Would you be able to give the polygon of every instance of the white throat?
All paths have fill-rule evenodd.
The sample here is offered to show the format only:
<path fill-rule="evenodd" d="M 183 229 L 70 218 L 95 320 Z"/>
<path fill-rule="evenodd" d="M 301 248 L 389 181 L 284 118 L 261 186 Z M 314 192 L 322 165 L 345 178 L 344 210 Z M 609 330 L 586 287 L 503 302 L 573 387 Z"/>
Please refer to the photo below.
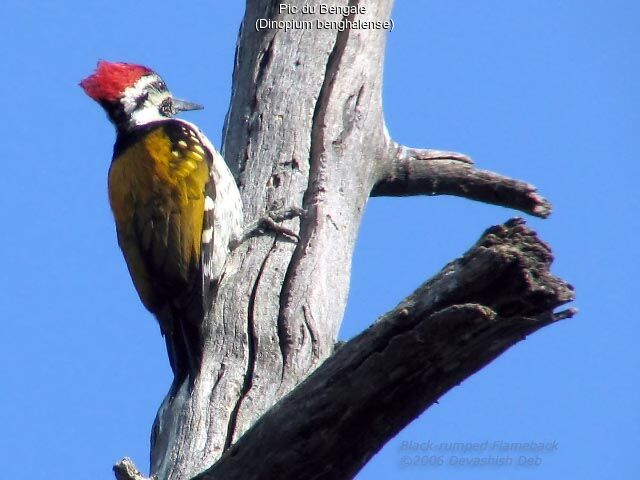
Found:
<path fill-rule="evenodd" d="M 157 106 L 152 105 L 148 106 L 146 104 L 133 112 L 130 116 L 130 127 L 144 125 L 156 121 L 165 119 L 169 118 L 160 113 Z"/>

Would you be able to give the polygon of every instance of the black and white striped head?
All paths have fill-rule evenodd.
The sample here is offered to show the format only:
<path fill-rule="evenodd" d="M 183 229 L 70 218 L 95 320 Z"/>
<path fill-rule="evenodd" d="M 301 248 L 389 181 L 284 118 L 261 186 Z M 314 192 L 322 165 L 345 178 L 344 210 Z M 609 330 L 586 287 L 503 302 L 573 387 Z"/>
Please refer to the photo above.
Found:
<path fill-rule="evenodd" d="M 111 120 L 119 131 L 127 131 L 137 126 L 172 117 L 180 111 L 202 109 L 201 105 L 174 98 L 159 75 L 147 67 L 128 63 L 99 61 L 95 73 L 81 81 L 80 85 L 88 95 L 103 107 Z"/>

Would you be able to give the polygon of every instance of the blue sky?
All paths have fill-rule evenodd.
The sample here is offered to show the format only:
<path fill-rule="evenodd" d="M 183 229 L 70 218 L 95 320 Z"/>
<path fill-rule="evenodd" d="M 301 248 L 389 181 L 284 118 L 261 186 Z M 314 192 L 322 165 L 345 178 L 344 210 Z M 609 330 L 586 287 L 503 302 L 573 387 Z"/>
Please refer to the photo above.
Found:
<path fill-rule="evenodd" d="M 575 285 L 580 316 L 536 333 L 452 391 L 390 442 L 357 477 L 363 479 L 431 479 L 628 478 L 640 468 L 636 447 L 640 439 L 637 339 L 640 331 L 633 301 L 637 284 L 638 254 L 633 243 L 639 230 L 637 191 L 640 111 L 639 3 L 628 1 L 433 1 L 398 2 L 393 14 L 396 28 L 389 36 L 385 71 L 384 102 L 388 126 L 395 139 L 408 145 L 456 150 L 472 155 L 478 166 L 532 182 L 554 203 L 555 213 L 547 220 L 527 219 L 555 251 L 554 272 Z M 206 111 L 190 114 L 217 145 L 228 104 L 234 47 L 243 2 L 195 2 L 181 6 L 169 1 L 24 2 L 9 0 L 0 5 L 0 41 L 2 56 L 4 174 L 0 178 L 2 269 L 0 275 L 0 386 L 0 454 L 5 478 L 112 478 L 111 464 L 127 454 L 146 470 L 150 426 L 171 378 L 158 328 L 138 301 L 117 246 L 106 194 L 106 178 L 114 134 L 103 113 L 76 86 L 92 70 L 98 58 L 146 63 L 160 72 L 176 95 L 206 104 Z M 503 222 L 517 212 L 455 198 L 374 199 L 368 205 L 354 260 L 351 292 L 341 336 L 346 339 L 362 330 L 450 260 L 464 252 L 489 225 Z M 556 451 L 539 454 L 536 467 L 402 467 L 406 442 L 557 442 Z M 447 463 L 451 456 L 484 456 L 446 451 L 439 452 Z"/>

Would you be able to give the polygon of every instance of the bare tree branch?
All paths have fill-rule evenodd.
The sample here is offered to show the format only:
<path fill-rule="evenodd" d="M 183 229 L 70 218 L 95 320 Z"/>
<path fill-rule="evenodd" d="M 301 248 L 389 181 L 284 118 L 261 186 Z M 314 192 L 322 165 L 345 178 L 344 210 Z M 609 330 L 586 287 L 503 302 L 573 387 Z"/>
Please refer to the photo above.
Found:
<path fill-rule="evenodd" d="M 539 195 L 535 187 L 527 183 L 513 179 L 488 171 L 473 168 L 470 159 L 464 155 L 452 152 L 444 152 L 436 150 L 407 148 L 392 141 L 389 156 L 381 161 L 378 179 L 373 188 L 370 196 L 449 195 L 453 195 L 516 209 L 540 217 L 547 218 L 551 212 L 551 205 L 548 200 Z"/>
<path fill-rule="evenodd" d="M 434 278 L 419 288 L 369 329 L 344 345 L 301 384 L 260 418 L 256 424 L 239 439 L 211 469 L 196 477 L 200 480 L 303 479 L 350 479 L 386 441 L 445 393 L 533 332 L 558 320 L 572 316 L 576 312 L 570 309 L 554 316 L 555 308 L 573 299 L 572 287 L 548 272 L 552 258 L 549 249 L 518 218 L 504 225 L 490 228 L 469 252 L 446 267 Z"/>
<path fill-rule="evenodd" d="M 307 21 L 345 20 L 342 14 L 307 14 L 283 11 L 273 0 L 250 0 L 238 37 L 230 108 L 225 123 L 223 154 L 241 186 L 246 224 L 261 218 L 274 206 L 303 208 L 305 214 L 282 223 L 298 242 L 268 233 L 251 237 L 233 250 L 201 328 L 202 360 L 197 377 L 166 397 L 154 422 L 151 446 L 151 474 L 162 480 L 186 480 L 206 470 L 199 478 L 252 479 L 349 478 L 396 432 L 448 390 L 528 334 L 573 312 L 553 316 L 553 308 L 572 299 L 571 287 L 549 274 L 550 250 L 517 220 L 487 231 L 478 244 L 362 334 L 332 354 L 347 300 L 352 255 L 367 198 L 382 195 L 450 194 L 513 208 L 546 218 L 552 207 L 531 185 L 471 167 L 470 158 L 457 153 L 403 148 L 385 135 L 381 90 L 386 31 L 379 29 L 256 29 L 258 20 Z M 392 0 L 335 0 L 336 6 L 349 7 L 348 20 L 383 21 L 390 18 Z M 115 467 L 120 479 L 143 480 L 130 461 Z M 327 2 L 308 0 L 310 8 Z"/>

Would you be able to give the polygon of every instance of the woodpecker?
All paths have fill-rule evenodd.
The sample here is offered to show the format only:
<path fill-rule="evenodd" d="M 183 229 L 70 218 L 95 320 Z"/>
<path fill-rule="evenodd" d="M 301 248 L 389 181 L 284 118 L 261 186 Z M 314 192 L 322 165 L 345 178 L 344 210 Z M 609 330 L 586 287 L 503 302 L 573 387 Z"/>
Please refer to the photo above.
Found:
<path fill-rule="evenodd" d="M 229 251 L 242 237 L 242 203 L 235 180 L 222 157 L 203 133 L 194 124 L 174 117 L 180 111 L 202 109 L 200 105 L 173 97 L 162 78 L 148 67 L 127 63 L 100 61 L 94 73 L 79 83 L 86 94 L 101 105 L 116 129 L 117 135 L 108 177 L 109 200 L 115 221 L 118 241 L 135 287 L 143 304 L 157 319 L 166 342 L 169 359 L 174 375 L 174 384 L 179 385 L 199 364 L 202 347 L 198 329 L 208 302 L 208 296 L 220 277 Z"/>

